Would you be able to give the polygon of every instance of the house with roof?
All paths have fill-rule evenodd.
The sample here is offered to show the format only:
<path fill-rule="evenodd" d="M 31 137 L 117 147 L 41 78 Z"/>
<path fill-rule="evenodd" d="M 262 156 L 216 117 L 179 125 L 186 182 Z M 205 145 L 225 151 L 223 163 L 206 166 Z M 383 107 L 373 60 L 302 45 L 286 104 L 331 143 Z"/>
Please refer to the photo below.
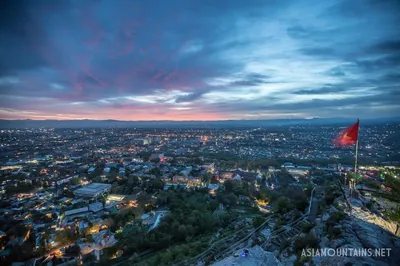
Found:
<path fill-rule="evenodd" d="M 88 171 L 89 174 L 93 173 L 93 172 L 97 169 L 93 166 L 89 168 Z"/>
<path fill-rule="evenodd" d="M 200 185 L 202 181 L 200 176 L 189 176 L 187 179 L 187 184 L 191 186 L 196 186 Z"/>
<path fill-rule="evenodd" d="M 65 211 L 64 216 L 69 218 L 72 219 L 76 217 L 80 217 L 85 216 L 89 213 L 89 208 L 87 207 L 81 207 L 83 208 L 74 209 Z"/>
<path fill-rule="evenodd" d="M 217 192 L 220 188 L 221 187 L 217 184 L 210 184 L 208 187 L 209 193 L 212 195 L 216 195 Z"/>
<path fill-rule="evenodd" d="M 187 183 L 188 181 L 188 177 L 186 176 L 175 175 L 177 176 L 173 176 L 172 181 L 174 183 Z"/>
<path fill-rule="evenodd" d="M 207 171 L 208 172 L 214 172 L 215 168 L 215 163 L 207 163 L 202 165 L 201 164 L 201 169 L 203 169 Z"/>
<path fill-rule="evenodd" d="M 233 178 L 234 174 L 234 172 L 230 171 L 219 171 L 219 178 L 221 181 L 230 180 Z"/>
<path fill-rule="evenodd" d="M 96 202 L 89 204 L 89 210 L 95 213 L 99 211 L 103 210 L 103 203 L 99 202 Z"/>
<path fill-rule="evenodd" d="M 236 180 L 238 175 L 239 176 L 241 181 L 242 180 L 245 181 L 250 182 L 263 179 L 262 178 L 262 174 L 260 173 L 248 172 L 242 170 L 242 169 L 238 169 L 234 171 L 235 176 Z"/>
<path fill-rule="evenodd" d="M 186 177 L 188 177 L 190 174 L 193 168 L 191 167 L 193 166 L 188 166 L 180 172 L 180 174 Z"/>

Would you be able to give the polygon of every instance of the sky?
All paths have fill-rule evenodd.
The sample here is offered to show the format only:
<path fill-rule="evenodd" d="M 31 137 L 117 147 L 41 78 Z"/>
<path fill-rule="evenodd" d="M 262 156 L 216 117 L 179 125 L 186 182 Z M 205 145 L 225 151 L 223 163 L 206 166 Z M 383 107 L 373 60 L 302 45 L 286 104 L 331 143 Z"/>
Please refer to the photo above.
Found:
<path fill-rule="evenodd" d="M 130 120 L 208 120 L 346 117 L 371 118 L 400 116 L 400 1 L 396 0 L 288 0 L 282 1 L 266 0 L 126 0 L 58 0 L 2 0 L 0 6 L 0 119 L 107 119 Z"/>

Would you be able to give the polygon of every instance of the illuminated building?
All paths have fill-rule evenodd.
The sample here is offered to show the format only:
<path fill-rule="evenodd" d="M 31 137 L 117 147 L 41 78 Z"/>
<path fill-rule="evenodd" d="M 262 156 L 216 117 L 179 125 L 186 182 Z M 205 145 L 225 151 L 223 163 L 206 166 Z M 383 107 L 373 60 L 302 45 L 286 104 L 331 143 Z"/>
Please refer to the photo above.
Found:
<path fill-rule="evenodd" d="M 111 190 L 111 184 L 95 183 L 93 183 L 78 189 L 74 191 L 74 195 L 78 197 L 93 198 L 100 196 L 102 194 Z"/>

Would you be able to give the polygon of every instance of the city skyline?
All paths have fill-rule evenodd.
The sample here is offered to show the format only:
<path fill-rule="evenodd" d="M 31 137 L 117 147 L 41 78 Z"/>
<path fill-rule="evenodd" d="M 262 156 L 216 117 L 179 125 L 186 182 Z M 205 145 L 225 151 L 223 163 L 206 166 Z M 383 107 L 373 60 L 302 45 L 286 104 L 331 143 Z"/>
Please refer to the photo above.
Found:
<path fill-rule="evenodd" d="M 5 1 L 0 9 L 0 119 L 86 119 L 147 120 L 221 120 L 329 117 L 357 117 L 361 118 L 394 117 L 400 113 L 399 95 L 400 45 L 400 4 L 396 1 L 335 1 L 245 1 L 99 1 Z"/>

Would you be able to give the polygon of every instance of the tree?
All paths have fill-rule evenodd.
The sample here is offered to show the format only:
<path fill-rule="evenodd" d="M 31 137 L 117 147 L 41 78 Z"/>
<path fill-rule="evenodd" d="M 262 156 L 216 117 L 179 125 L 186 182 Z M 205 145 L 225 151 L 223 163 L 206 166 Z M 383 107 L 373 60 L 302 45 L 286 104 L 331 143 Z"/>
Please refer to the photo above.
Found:
<path fill-rule="evenodd" d="M 302 225 L 302 229 L 301 229 L 303 233 L 309 233 L 310 231 L 314 226 L 314 224 L 310 224 L 306 223 Z"/>
<path fill-rule="evenodd" d="M 288 189 L 287 189 L 285 194 L 289 197 L 291 201 L 295 206 L 298 210 L 302 211 L 306 210 L 305 209 L 308 205 L 307 196 L 305 192 L 301 189 L 297 188 L 290 188 Z"/>
<path fill-rule="evenodd" d="M 220 224 L 220 226 L 225 227 L 230 224 L 232 220 L 230 215 L 228 214 L 230 213 L 228 213 L 224 211 L 224 212 L 219 213 L 218 216 L 218 220 Z"/>
<path fill-rule="evenodd" d="M 400 179 L 396 178 L 395 178 L 389 173 L 385 174 L 384 172 L 384 182 L 387 187 L 391 188 L 391 195 L 393 195 L 395 199 L 397 197 L 396 203 L 397 202 L 400 197 Z"/>
<path fill-rule="evenodd" d="M 224 185 L 226 192 L 233 192 L 234 190 L 234 185 L 232 181 L 233 180 L 226 180 L 224 183 Z"/>
<path fill-rule="evenodd" d="M 81 180 L 82 182 L 81 178 L 77 177 L 79 178 L 72 178 L 71 181 L 72 186 L 73 185 L 77 185 L 81 184 Z"/>
<path fill-rule="evenodd" d="M 160 162 L 160 158 L 154 158 L 156 159 L 152 159 L 151 162 L 155 163 L 159 163 Z"/>
<path fill-rule="evenodd" d="M 136 226 L 127 226 L 129 227 L 125 227 L 121 233 L 116 234 L 116 238 L 118 239 L 119 243 L 120 246 L 125 249 L 128 248 L 135 251 L 139 251 L 139 248 L 143 245 L 145 236 L 143 231 L 142 231 L 140 227 Z"/>
<path fill-rule="evenodd" d="M 19 225 L 15 225 L 13 229 L 14 232 L 17 237 L 24 237 L 28 231 L 28 228 L 27 230 L 26 226 L 18 224 Z"/>
<path fill-rule="evenodd" d="M 111 257 L 115 255 L 118 250 L 120 249 L 118 245 L 112 245 L 114 246 L 110 246 L 102 249 L 103 254 L 105 257 L 110 259 Z"/>
<path fill-rule="evenodd" d="M 306 192 L 307 197 L 310 197 L 312 192 L 313 188 L 311 184 L 309 184 L 304 190 L 305 194 Z"/>
<path fill-rule="evenodd" d="M 290 200 L 286 197 L 281 197 L 277 200 L 276 205 L 276 211 L 280 213 L 284 213 L 288 211 L 290 206 Z"/>
<path fill-rule="evenodd" d="M 152 168 L 149 172 L 149 174 L 155 175 L 157 177 L 161 177 L 162 173 L 160 169 L 161 168 L 156 167 L 154 168 Z"/>
<path fill-rule="evenodd" d="M 127 254 L 135 252 L 139 253 L 149 249 L 157 250 L 166 248 L 170 246 L 172 241 L 177 242 L 181 242 L 192 241 L 195 237 L 215 231 L 218 225 L 218 218 L 211 214 L 215 210 L 217 202 L 210 199 L 207 192 L 202 192 L 195 190 L 190 192 L 169 190 L 170 191 L 163 191 L 159 193 L 159 200 L 169 207 L 171 213 L 162 219 L 156 228 L 147 233 L 148 227 L 144 226 L 143 227 L 130 225 L 125 227 L 123 231 L 116 236 L 119 241 L 119 245 L 124 249 Z M 174 251 L 172 256 L 174 260 L 178 257 L 178 253 L 190 253 L 182 250 L 180 252 Z M 150 265 L 158 265 L 154 260 Z M 222 222 L 219 223 L 225 223 L 225 217 Z M 226 218 L 229 222 L 229 217 Z"/>
<path fill-rule="evenodd" d="M 144 192 L 143 192 L 141 193 L 140 193 L 137 200 L 139 204 L 142 208 L 145 207 L 146 204 L 150 202 L 151 196 L 148 194 Z"/>
<path fill-rule="evenodd" d="M 396 210 L 391 212 L 387 212 L 385 213 L 392 221 L 396 222 L 400 222 L 400 209 L 398 209 Z"/>
<path fill-rule="evenodd" d="M 11 250 L 11 255 L 12 261 L 24 261 L 32 257 L 33 253 L 33 244 L 27 241 L 25 241 L 21 246 L 19 245 L 14 245 Z"/>
<path fill-rule="evenodd" d="M 61 244 L 61 245 L 65 245 L 69 244 L 73 242 L 77 239 L 77 235 L 75 234 L 75 230 L 71 229 L 66 229 L 68 230 L 56 231 L 55 236 L 55 241 Z"/>
<path fill-rule="evenodd" d="M 92 253 L 90 253 L 84 256 L 82 262 L 83 260 L 84 265 L 93 265 L 96 260 L 96 256 Z"/>
<path fill-rule="evenodd" d="M 329 188 L 327 189 L 326 189 L 324 197 L 325 202 L 327 205 L 331 205 L 333 202 L 335 198 L 334 192 L 333 189 Z"/>
<path fill-rule="evenodd" d="M 66 248 L 65 253 L 69 255 L 75 256 L 79 256 L 81 252 L 80 246 L 75 244 L 76 245 L 69 246 L 71 247 Z"/>
<path fill-rule="evenodd" d="M 202 180 L 204 183 L 209 184 L 211 180 L 212 176 L 212 173 L 208 172 L 204 175 L 203 174 Z"/>
<path fill-rule="evenodd" d="M 135 187 L 141 184 L 140 183 L 139 177 L 135 176 L 129 176 L 128 178 L 127 185 L 132 188 L 133 187 Z"/>
<path fill-rule="evenodd" d="M 39 244 L 38 254 L 41 256 L 43 256 L 45 253 L 47 249 L 47 245 L 45 239 L 44 240 L 43 235 L 40 240 L 40 246 Z"/>
<path fill-rule="evenodd" d="M 237 204 L 239 200 L 237 196 L 232 193 L 228 195 L 227 198 L 226 198 L 229 205 L 235 205 Z"/>
<path fill-rule="evenodd" d="M 252 223 L 253 221 L 253 225 L 256 229 L 258 227 L 265 221 L 262 217 L 258 216 L 254 218 L 253 217 Z"/>
<path fill-rule="evenodd" d="M 93 235 L 90 234 L 86 236 L 86 241 L 89 243 L 93 243 L 94 242 Z"/>
<path fill-rule="evenodd" d="M 303 237 L 300 237 L 295 240 L 294 245 L 294 251 L 296 252 L 300 251 L 305 248 L 313 248 L 317 247 L 319 241 L 318 240 L 313 234 L 309 233 L 309 234 Z"/>
<path fill-rule="evenodd" d="M 175 235 L 175 238 L 179 241 L 181 241 L 185 239 L 187 233 L 186 228 L 186 226 L 184 225 L 179 225 L 178 229 Z"/>
<path fill-rule="evenodd" d="M 268 188 L 262 187 L 260 188 L 259 199 L 260 199 L 264 201 L 268 201 L 270 200 L 269 193 L 267 189 Z"/>
<path fill-rule="evenodd" d="M 148 182 L 146 183 L 147 187 L 147 191 L 149 192 L 153 192 L 158 190 L 163 189 L 164 185 L 164 182 L 160 179 L 156 178 L 158 179 L 152 179 Z"/>
<path fill-rule="evenodd" d="M 266 182 L 266 176 L 264 173 L 262 176 L 261 182 L 261 186 L 264 187 Z"/>

